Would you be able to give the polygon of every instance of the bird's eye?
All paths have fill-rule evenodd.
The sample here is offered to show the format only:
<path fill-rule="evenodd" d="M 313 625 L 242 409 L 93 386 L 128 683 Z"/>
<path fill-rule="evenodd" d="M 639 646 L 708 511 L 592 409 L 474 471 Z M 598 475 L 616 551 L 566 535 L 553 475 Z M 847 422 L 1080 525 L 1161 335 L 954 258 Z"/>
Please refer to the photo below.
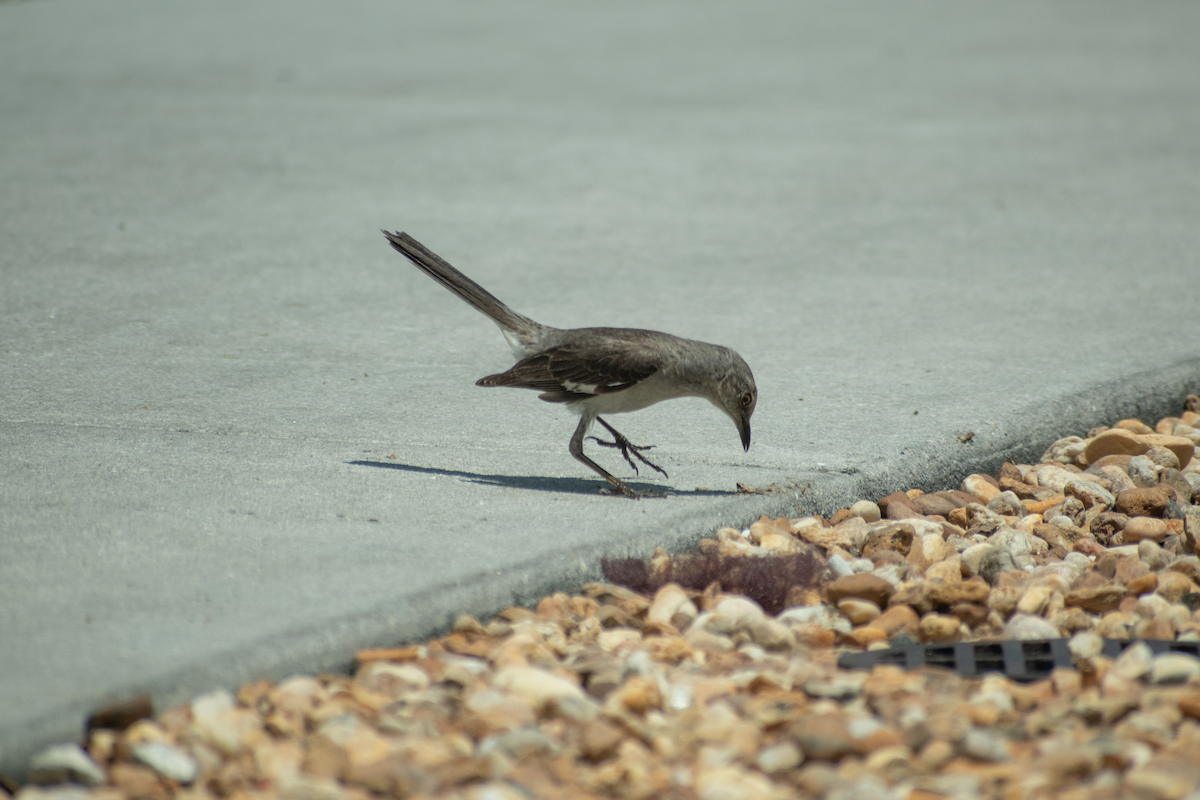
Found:
<path fill-rule="evenodd" d="M 749 406 L 753 401 L 753 397 L 751 393 L 747 392 L 747 393 L 743 395 L 740 401 L 742 406 Z"/>

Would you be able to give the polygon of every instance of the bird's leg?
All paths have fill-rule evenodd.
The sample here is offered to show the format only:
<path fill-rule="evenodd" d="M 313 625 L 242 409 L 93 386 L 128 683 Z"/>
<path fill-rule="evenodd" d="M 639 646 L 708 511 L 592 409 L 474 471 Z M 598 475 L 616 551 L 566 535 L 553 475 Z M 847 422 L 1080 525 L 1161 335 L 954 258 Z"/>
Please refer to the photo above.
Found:
<path fill-rule="evenodd" d="M 661 497 L 666 495 L 637 492 L 584 454 L 583 445 L 586 433 L 591 424 L 592 418 L 585 414 L 582 418 L 569 444 L 569 450 L 572 456 L 606 479 L 613 488 L 615 493 L 635 499 L 642 497 Z"/>
<path fill-rule="evenodd" d="M 614 437 L 614 442 L 608 442 L 593 436 L 588 438 L 595 441 L 601 446 L 619 449 L 626 460 L 634 468 L 635 474 L 639 474 L 637 465 L 630 456 L 631 452 L 638 460 L 656 470 L 665 477 L 669 477 L 666 471 L 650 461 L 642 455 L 641 451 L 653 448 L 653 445 L 645 446 L 635 446 L 625 437 L 600 417 L 595 417 L 597 421 L 607 429 Z"/>

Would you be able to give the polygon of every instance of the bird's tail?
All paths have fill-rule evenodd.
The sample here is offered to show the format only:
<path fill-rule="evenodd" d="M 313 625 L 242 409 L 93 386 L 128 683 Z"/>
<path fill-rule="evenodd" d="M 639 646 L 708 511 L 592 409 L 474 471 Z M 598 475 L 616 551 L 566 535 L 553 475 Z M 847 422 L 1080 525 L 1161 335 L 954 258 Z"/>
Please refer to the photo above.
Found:
<path fill-rule="evenodd" d="M 545 327 L 531 319 L 514 311 L 480 286 L 405 232 L 392 233 L 384 230 L 384 234 L 394 248 L 405 256 L 425 273 L 475 308 L 489 317 L 499 326 L 512 343 L 512 334 L 522 341 L 529 337 L 537 337 Z"/>

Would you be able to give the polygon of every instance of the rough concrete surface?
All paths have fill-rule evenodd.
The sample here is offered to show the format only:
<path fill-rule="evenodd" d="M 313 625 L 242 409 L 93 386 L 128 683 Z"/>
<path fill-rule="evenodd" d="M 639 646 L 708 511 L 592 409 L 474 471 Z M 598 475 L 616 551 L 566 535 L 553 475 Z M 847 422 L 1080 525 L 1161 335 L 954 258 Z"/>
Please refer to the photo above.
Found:
<path fill-rule="evenodd" d="M 1200 81 L 1200 7 L 1193 2 L 833 3 L 605 3 L 203 2 L 38 0 L 0 4 L 0 771 L 15 775 L 38 746 L 76 737 L 89 710 L 145 689 L 161 704 L 247 679 L 346 666 L 356 648 L 422 637 L 464 612 L 483 614 L 598 575 L 599 556 L 683 547 L 719 526 L 767 514 L 821 511 L 904 487 L 943 487 L 1009 456 L 1036 457 L 1054 438 L 1126 416 L 1171 414 L 1200 383 Z M 406 230 L 522 312 L 548 324 L 650 327 L 735 347 L 753 367 L 761 394 L 748 455 L 727 418 L 700 400 L 675 401 L 613 422 L 636 443 L 651 443 L 670 480 L 643 472 L 633 485 L 671 487 L 669 499 L 634 501 L 599 496 L 600 480 L 567 455 L 573 416 L 524 392 L 475 388 L 474 380 L 512 364 L 496 328 L 405 262 L 378 233 L 384 227 Z M 782 489 L 769 495 L 734 495 L 735 484 Z M 622 477 L 629 471 L 611 451 L 597 456 Z"/>

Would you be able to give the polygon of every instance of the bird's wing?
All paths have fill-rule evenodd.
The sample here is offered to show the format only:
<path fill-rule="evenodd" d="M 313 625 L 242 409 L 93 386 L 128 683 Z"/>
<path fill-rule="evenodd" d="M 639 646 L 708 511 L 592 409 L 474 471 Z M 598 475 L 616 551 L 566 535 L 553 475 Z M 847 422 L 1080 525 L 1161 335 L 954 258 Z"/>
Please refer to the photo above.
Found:
<path fill-rule="evenodd" d="M 623 391 L 654 374 L 658 367 L 635 349 L 566 344 L 556 346 L 521 360 L 506 372 L 485 377 L 476 382 L 480 386 L 504 386 L 533 389 L 544 392 L 543 399 L 553 402 L 568 402 L 586 399 L 593 396 Z"/>

